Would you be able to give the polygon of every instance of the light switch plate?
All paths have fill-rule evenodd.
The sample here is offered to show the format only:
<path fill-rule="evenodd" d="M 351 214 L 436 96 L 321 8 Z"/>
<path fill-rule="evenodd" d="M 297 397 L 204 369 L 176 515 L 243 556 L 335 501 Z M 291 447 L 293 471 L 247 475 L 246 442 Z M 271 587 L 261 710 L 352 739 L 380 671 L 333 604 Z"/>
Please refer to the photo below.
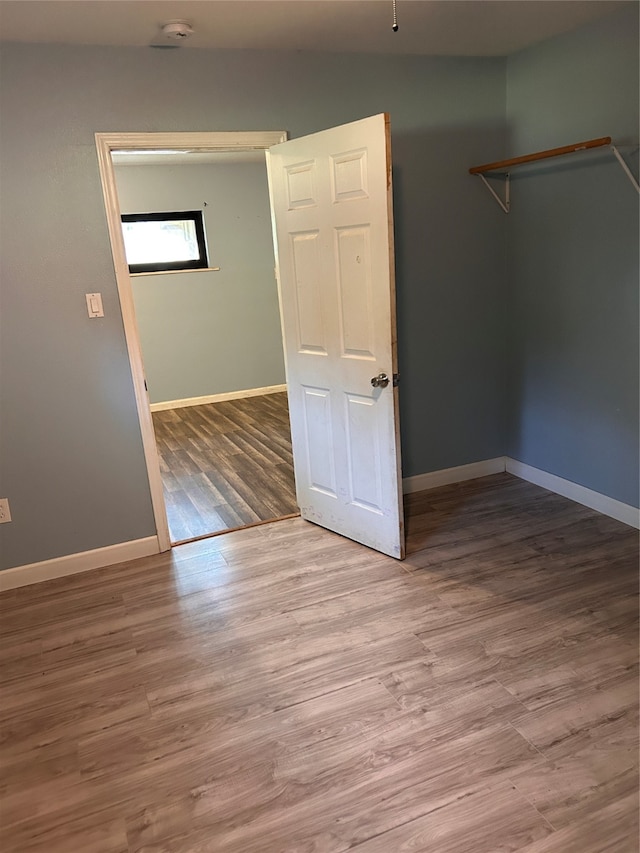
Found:
<path fill-rule="evenodd" d="M 101 295 L 100 293 L 87 293 L 86 298 L 88 314 L 90 318 L 104 317 L 104 313 Z"/>
<path fill-rule="evenodd" d="M 0 498 L 0 523 L 10 522 L 12 520 L 9 506 L 9 502 L 8 498 Z"/>

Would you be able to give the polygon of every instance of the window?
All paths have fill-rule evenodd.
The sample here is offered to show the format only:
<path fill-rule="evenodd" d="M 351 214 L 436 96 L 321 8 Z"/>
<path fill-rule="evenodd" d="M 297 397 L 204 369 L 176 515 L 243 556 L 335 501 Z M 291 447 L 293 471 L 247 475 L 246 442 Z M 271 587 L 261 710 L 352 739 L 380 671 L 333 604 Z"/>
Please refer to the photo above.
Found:
<path fill-rule="evenodd" d="M 127 262 L 131 273 L 202 269 L 208 267 L 202 212 L 198 211 L 128 214 L 121 216 Z"/>

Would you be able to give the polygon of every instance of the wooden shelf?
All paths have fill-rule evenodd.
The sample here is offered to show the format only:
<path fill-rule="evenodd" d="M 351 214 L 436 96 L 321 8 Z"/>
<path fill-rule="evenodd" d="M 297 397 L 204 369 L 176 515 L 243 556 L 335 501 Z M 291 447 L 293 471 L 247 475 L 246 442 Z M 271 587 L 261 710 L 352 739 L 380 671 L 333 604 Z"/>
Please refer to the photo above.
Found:
<path fill-rule="evenodd" d="M 622 156 L 612 141 L 611 137 L 607 136 L 551 149 L 471 167 L 468 172 L 479 177 L 505 213 L 509 213 L 510 207 L 510 170 L 515 167 L 560 156 L 582 152 L 587 150 L 608 147 L 614 155 L 635 189 L 640 193 L 640 185 Z M 488 182 L 485 175 L 495 178 L 499 177 L 504 178 L 505 190 L 504 199 L 500 197 L 493 187 Z"/>
<path fill-rule="evenodd" d="M 472 167 L 468 170 L 470 174 L 481 174 L 494 171 L 501 171 L 516 166 L 537 161 L 554 157 L 561 156 L 585 150 L 611 145 L 611 137 L 602 137 L 577 143 L 570 145 L 533 153 L 514 158 L 498 161 L 491 163 Z"/>

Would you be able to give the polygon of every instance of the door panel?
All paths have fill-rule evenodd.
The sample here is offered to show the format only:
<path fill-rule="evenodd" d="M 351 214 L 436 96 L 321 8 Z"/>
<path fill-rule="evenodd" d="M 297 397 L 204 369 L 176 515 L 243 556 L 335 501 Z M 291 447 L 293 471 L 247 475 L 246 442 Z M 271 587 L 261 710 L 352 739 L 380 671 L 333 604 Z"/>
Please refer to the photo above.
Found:
<path fill-rule="evenodd" d="M 302 163 L 296 163 L 286 167 L 288 209 L 292 210 L 317 206 L 317 200 L 315 188 L 315 175 L 316 167 L 315 160 Z"/>
<path fill-rule="evenodd" d="M 337 280 L 339 296 L 339 316 L 343 357 L 360 358 L 375 360 L 375 356 L 372 351 L 374 346 L 373 311 L 369 228 L 360 226 L 356 228 L 342 228 L 336 230 L 336 238 Z"/>
<path fill-rule="evenodd" d="M 331 156 L 332 198 L 333 202 L 338 202 L 367 197 L 367 149 L 360 150 Z"/>
<path fill-rule="evenodd" d="M 333 457 L 333 435 L 331 411 L 331 393 L 328 389 L 303 386 L 306 457 L 307 465 L 307 475 L 306 479 L 309 488 L 335 499 L 336 495 L 336 488 L 335 467 Z"/>
<path fill-rule="evenodd" d="M 374 401 L 370 398 L 347 393 L 346 398 L 347 410 L 346 414 L 347 434 L 348 467 L 350 491 L 349 496 L 351 504 L 374 513 L 382 514 L 382 498 L 380 460 L 380 441 Z"/>
<path fill-rule="evenodd" d="M 291 234 L 291 250 L 293 258 L 293 270 L 296 282 L 295 298 L 297 321 L 297 331 L 298 351 L 326 355 L 324 320 L 321 295 L 319 244 L 319 231 Z"/>
<path fill-rule="evenodd" d="M 404 557 L 404 536 L 398 431 L 397 390 L 390 379 L 397 373 L 389 128 L 386 115 L 381 115 L 271 147 L 267 155 L 298 501 L 304 518 L 396 557 Z M 372 387 L 371 378 L 385 372 L 390 380 L 386 387 Z"/>

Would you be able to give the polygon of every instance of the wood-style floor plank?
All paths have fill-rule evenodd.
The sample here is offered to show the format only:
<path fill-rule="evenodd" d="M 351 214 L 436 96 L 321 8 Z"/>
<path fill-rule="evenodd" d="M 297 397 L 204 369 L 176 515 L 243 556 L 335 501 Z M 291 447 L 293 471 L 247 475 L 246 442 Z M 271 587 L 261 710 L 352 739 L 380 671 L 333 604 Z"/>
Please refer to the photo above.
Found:
<path fill-rule="evenodd" d="M 281 518 L 297 513 L 287 395 L 282 392 L 274 394 L 155 412 L 153 417 L 171 541 L 175 543 L 249 525 Z"/>
<path fill-rule="evenodd" d="M 400 563 L 296 518 L 178 546 L 172 552 L 0 594 L 0 849 L 5 853 L 403 853 L 637 853 L 638 846 L 638 532 L 513 477 L 500 475 L 407 496 L 408 559 Z M 251 418 L 236 405 L 210 419 L 196 412 L 194 432 L 224 439 L 225 461 L 245 449 L 226 431 L 247 426 Z M 166 441 L 178 456 L 179 421 L 171 414 L 166 421 Z M 205 485 L 203 472 L 192 476 L 216 499 L 229 486 Z"/>

